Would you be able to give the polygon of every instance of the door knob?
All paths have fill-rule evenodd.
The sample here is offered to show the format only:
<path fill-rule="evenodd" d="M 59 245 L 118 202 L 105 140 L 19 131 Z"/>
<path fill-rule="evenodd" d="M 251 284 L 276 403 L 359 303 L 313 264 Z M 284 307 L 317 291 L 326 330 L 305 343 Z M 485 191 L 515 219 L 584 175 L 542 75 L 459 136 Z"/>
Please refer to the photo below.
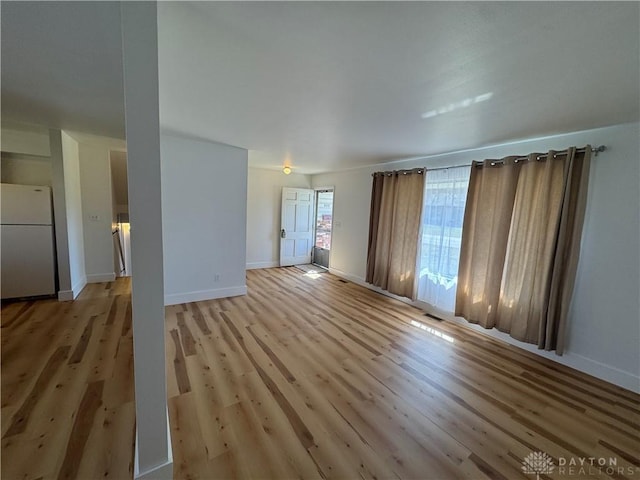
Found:
<path fill-rule="evenodd" d="M 281 238 L 286 238 L 286 233 L 285 229 L 281 229 L 280 236 L 281 234 Z"/>

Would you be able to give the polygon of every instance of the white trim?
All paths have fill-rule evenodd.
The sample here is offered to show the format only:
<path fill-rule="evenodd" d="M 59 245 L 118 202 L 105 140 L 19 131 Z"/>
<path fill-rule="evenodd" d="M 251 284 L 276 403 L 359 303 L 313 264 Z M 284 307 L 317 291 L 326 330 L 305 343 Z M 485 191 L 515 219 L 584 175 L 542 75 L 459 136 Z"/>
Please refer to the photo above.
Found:
<path fill-rule="evenodd" d="M 241 285 L 243 286 L 230 287 L 218 289 L 206 290 L 173 294 L 165 294 L 165 305 L 171 305 L 194 302 L 222 298 L 237 296 L 246 295 L 247 291 L 246 285 Z"/>
<path fill-rule="evenodd" d="M 408 298 L 398 296 L 371 284 L 367 283 L 364 278 L 348 274 L 340 270 L 330 267 L 328 272 L 350 281 L 366 288 L 373 291 L 384 295 L 394 299 L 413 306 L 417 308 L 423 308 Z"/>
<path fill-rule="evenodd" d="M 508 333 L 502 332 L 496 329 L 486 329 L 478 325 L 470 323 L 464 319 L 459 317 L 455 317 L 449 314 L 444 319 L 473 330 L 482 334 L 495 338 L 539 356 L 582 372 L 593 376 L 605 381 L 640 394 L 640 377 L 612 366 L 605 364 L 570 351 L 566 351 L 560 356 L 551 351 L 547 351 L 538 349 L 537 345 L 522 342 L 511 337 Z"/>
<path fill-rule="evenodd" d="M 73 293 L 73 297 L 74 299 L 78 297 L 88 282 L 86 276 L 83 276 L 72 288 Z"/>
<path fill-rule="evenodd" d="M 364 278 L 356 276 L 334 268 L 329 268 L 329 273 L 330 273 L 347 280 L 352 281 L 352 282 L 370 289 L 374 290 L 376 287 L 365 282 Z"/>
<path fill-rule="evenodd" d="M 155 467 L 145 472 L 140 473 L 134 477 L 137 480 L 173 480 L 173 460 L 165 462 L 164 464 Z"/>
<path fill-rule="evenodd" d="M 86 279 L 87 283 L 97 283 L 110 282 L 115 281 L 115 273 L 111 272 L 110 273 L 92 274 L 87 274 Z"/>
<path fill-rule="evenodd" d="M 246 269 L 248 270 L 257 269 L 272 268 L 279 267 L 279 262 L 277 261 L 270 261 L 268 262 L 255 262 L 247 263 L 246 265 Z"/>
<path fill-rule="evenodd" d="M 317 192 L 317 191 L 322 190 L 328 190 L 335 191 L 335 190 L 334 186 L 328 186 L 324 187 L 320 186 L 321 187 L 313 187 L 313 190 Z"/>
<path fill-rule="evenodd" d="M 333 194 L 331 216 L 332 214 L 332 224 L 331 231 L 332 243 L 335 229 L 334 228 L 335 220 L 334 216 L 335 212 L 335 186 L 329 186 L 327 187 L 313 187 L 314 191 L 314 215 L 315 219 L 314 224 L 312 244 L 313 244 L 312 249 L 311 261 L 314 262 L 315 260 L 314 255 L 315 251 L 314 251 L 316 239 L 317 229 L 317 213 L 318 202 L 317 195 L 319 191 L 331 191 Z M 327 264 L 327 267 L 322 267 L 329 269 L 331 264 L 332 248 L 329 248 L 329 252 Z"/>
<path fill-rule="evenodd" d="M 567 365 L 572 366 L 573 362 L 577 365 L 582 364 L 586 365 L 584 371 L 598 378 L 602 379 L 621 387 L 634 392 L 640 394 L 640 377 L 628 372 L 622 370 L 588 358 L 578 354 L 571 354 L 570 359 L 567 355 Z M 573 368 L 583 371 L 579 366 L 573 366 Z"/>
<path fill-rule="evenodd" d="M 138 443 L 138 433 L 136 427 L 136 439 L 134 457 L 134 480 L 173 480 L 173 462 L 171 436 L 171 432 L 170 425 L 168 407 L 167 408 L 166 414 L 167 416 L 167 451 L 168 458 L 165 462 L 146 471 L 141 473 L 139 470 Z"/>
<path fill-rule="evenodd" d="M 367 283 L 363 278 L 346 273 L 331 267 L 328 272 L 376 292 L 414 306 L 424 311 L 432 310 L 434 315 L 461 326 L 502 341 L 539 356 L 593 376 L 607 382 L 640 394 L 640 377 L 628 372 L 569 351 L 560 356 L 552 352 L 538 349 L 536 345 L 530 344 L 516 340 L 508 334 L 495 329 L 486 329 L 478 325 L 472 324 L 462 318 L 433 309 L 423 302 L 415 301 L 392 294 L 380 288 Z"/>
<path fill-rule="evenodd" d="M 73 290 L 61 290 L 59 291 L 58 292 L 58 301 L 70 301 L 74 300 L 74 294 Z"/>
<path fill-rule="evenodd" d="M 80 294 L 86 285 L 87 283 L 87 279 L 84 275 L 72 288 L 71 290 L 62 290 L 58 291 L 58 301 L 72 301 L 76 299 Z"/>

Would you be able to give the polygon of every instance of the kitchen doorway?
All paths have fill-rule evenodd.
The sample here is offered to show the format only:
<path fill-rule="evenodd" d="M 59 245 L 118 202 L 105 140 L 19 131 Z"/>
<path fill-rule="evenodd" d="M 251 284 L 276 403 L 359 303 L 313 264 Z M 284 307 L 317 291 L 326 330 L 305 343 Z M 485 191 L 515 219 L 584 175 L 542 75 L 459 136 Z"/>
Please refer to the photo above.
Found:
<path fill-rule="evenodd" d="M 328 188 L 324 189 L 316 189 L 315 202 L 315 235 L 312 262 L 316 265 L 328 269 L 332 238 L 333 214 L 333 207 L 334 193 L 333 188 Z"/>

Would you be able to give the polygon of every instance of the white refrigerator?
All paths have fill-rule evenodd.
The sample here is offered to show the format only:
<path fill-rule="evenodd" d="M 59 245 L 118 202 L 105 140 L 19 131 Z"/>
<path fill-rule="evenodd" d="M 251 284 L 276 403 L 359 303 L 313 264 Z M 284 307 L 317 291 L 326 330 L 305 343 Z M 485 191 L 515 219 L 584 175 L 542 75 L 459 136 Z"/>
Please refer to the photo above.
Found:
<path fill-rule="evenodd" d="M 0 187 L 0 226 L 1 230 L 0 247 L 1 269 L 0 289 L 2 299 L 49 295 L 54 294 L 56 288 L 55 273 L 56 265 L 54 253 L 54 235 L 52 218 L 51 187 L 8 184 L 2 183 Z"/>

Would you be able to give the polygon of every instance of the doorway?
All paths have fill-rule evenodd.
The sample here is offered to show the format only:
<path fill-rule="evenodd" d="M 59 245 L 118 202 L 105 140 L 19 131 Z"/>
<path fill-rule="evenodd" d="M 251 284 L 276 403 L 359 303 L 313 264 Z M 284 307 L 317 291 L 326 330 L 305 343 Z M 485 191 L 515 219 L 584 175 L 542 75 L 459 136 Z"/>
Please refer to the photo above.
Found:
<path fill-rule="evenodd" d="M 130 226 L 129 221 L 128 194 L 127 159 L 127 153 L 123 151 L 110 150 L 110 164 L 112 199 L 112 232 L 114 252 L 114 270 L 117 277 L 131 276 Z"/>
<path fill-rule="evenodd" d="M 333 207 L 334 193 L 333 189 L 320 189 L 316 190 L 315 201 L 315 234 L 312 261 L 315 265 L 328 269 L 332 238 L 333 212 Z"/>
<path fill-rule="evenodd" d="M 282 192 L 280 243 L 280 266 L 302 265 L 311 263 L 314 220 L 313 216 L 314 198 L 314 191 L 310 189 L 283 187 Z"/>

